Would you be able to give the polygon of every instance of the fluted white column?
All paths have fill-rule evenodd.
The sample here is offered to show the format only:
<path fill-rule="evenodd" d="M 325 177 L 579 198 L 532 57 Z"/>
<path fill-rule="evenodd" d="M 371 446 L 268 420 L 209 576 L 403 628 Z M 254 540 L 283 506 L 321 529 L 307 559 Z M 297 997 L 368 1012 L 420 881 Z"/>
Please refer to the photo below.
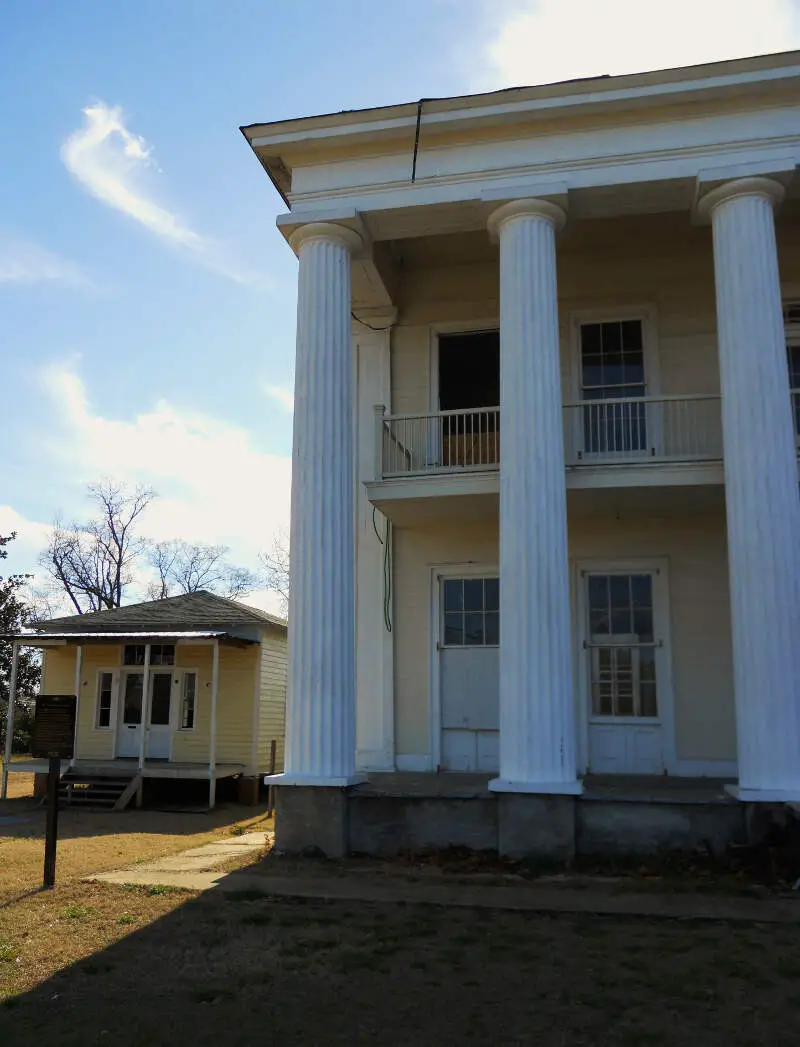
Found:
<path fill-rule="evenodd" d="M 282 784 L 341 786 L 355 780 L 355 629 L 353 383 L 351 339 L 351 253 L 362 245 L 358 234 L 333 224 L 313 223 L 298 229 L 291 241 L 299 256 L 299 266 L 291 517 L 291 584 L 286 721 L 285 771 Z"/>
<path fill-rule="evenodd" d="M 800 503 L 796 452 L 782 315 L 773 208 L 783 195 L 783 186 L 765 177 L 731 181 L 708 194 L 699 205 L 712 217 L 720 372 L 721 378 L 728 545 L 738 749 L 739 798 L 749 800 L 800 799 Z"/>
<path fill-rule="evenodd" d="M 543 200 L 521 200 L 502 206 L 490 217 L 490 233 L 500 239 L 501 464 L 500 469 L 500 777 L 489 784 L 495 791 L 576 794 L 582 790 L 576 778 L 572 664 L 571 657 L 565 475 L 557 309 L 555 236 L 566 215 L 557 205 Z"/>

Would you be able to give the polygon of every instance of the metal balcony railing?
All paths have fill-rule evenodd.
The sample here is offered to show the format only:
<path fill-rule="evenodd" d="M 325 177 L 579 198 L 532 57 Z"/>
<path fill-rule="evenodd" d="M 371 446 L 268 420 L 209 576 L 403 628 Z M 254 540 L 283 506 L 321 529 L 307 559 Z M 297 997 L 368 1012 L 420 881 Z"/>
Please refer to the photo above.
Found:
<path fill-rule="evenodd" d="M 722 460 L 722 439 L 719 395 L 698 395 L 589 400 L 563 406 L 565 463 L 570 467 L 617 464 L 632 464 L 648 461 L 674 463 Z M 495 470 L 499 467 L 501 440 L 499 407 L 417 414 L 387 415 L 383 406 L 375 408 L 381 479 L 406 476 Z M 800 390 L 793 394 L 794 415 L 800 421 Z"/>

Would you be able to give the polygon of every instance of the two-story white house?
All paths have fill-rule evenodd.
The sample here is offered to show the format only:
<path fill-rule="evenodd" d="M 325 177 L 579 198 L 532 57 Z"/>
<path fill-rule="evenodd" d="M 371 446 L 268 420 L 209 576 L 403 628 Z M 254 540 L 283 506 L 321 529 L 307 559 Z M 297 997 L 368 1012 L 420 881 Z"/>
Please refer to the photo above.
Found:
<path fill-rule="evenodd" d="M 695 67 L 577 81 L 248 126 L 244 135 L 288 206 L 277 225 L 299 258 L 291 545 L 292 571 L 285 773 L 278 779 L 278 847 L 318 846 L 330 853 L 464 842 L 513 854 L 569 854 L 604 837 L 621 849 L 690 842 L 700 833 L 693 816 L 722 819 L 730 836 L 752 805 L 800 800 L 800 506 L 797 459 L 800 401 L 800 52 Z M 596 826 L 604 776 L 615 776 L 615 829 Z M 686 810 L 705 779 L 703 812 Z M 675 786 L 692 779 L 681 810 Z"/>

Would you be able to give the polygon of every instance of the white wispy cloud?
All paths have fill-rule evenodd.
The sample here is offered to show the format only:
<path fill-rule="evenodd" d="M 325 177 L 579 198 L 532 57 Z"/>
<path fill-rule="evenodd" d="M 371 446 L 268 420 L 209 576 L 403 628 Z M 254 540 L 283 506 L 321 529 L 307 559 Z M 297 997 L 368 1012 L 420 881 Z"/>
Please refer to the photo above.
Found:
<path fill-rule="evenodd" d="M 288 385 L 265 383 L 264 390 L 269 397 L 278 403 L 289 412 L 294 411 L 294 395 L 292 387 Z"/>
<path fill-rule="evenodd" d="M 61 157 L 68 170 L 86 190 L 102 202 L 126 215 L 168 244 L 180 250 L 195 261 L 238 283 L 263 288 L 266 282 L 264 276 L 236 263 L 222 244 L 194 229 L 189 222 L 157 200 L 152 185 L 153 177 L 160 173 L 153 156 L 153 147 L 141 136 L 128 130 L 122 108 L 99 101 L 83 109 L 84 124 L 68 136 L 61 148 Z"/>
<path fill-rule="evenodd" d="M 92 280 L 74 263 L 57 255 L 29 240 L 0 230 L 0 283 L 19 284 L 32 284 L 44 282 L 61 283 L 72 286 L 90 288 L 95 286 Z"/>
<path fill-rule="evenodd" d="M 72 482 L 79 497 L 86 482 L 106 476 L 154 487 L 159 496 L 147 511 L 146 528 L 150 537 L 164 541 L 178 536 L 191 541 L 230 546 L 232 561 L 255 569 L 258 553 L 271 547 L 274 537 L 288 530 L 290 496 L 291 458 L 270 454 L 258 448 L 251 434 L 244 428 L 197 411 L 180 408 L 163 399 L 129 419 L 111 417 L 94 406 L 75 359 L 50 364 L 40 372 L 43 389 L 53 407 L 55 427 L 52 444 L 45 448 Z M 272 608 L 272 597 L 258 593 L 248 600 Z"/>
<path fill-rule="evenodd" d="M 793 0 L 703 0 L 673 0 L 668 4 L 645 3 L 637 0 L 486 0 L 486 21 L 490 28 L 484 63 L 473 84 L 476 90 L 491 90 L 509 86 L 535 84 L 603 74 L 619 74 L 707 62 L 800 48 L 800 4 Z"/>

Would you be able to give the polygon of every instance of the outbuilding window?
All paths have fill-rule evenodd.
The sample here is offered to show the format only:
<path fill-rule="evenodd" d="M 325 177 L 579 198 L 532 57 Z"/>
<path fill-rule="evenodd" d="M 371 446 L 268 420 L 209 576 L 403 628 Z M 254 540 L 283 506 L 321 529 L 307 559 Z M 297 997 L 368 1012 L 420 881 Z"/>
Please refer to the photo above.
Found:
<path fill-rule="evenodd" d="M 174 664 L 174 644 L 151 644 L 150 666 L 170 666 Z M 145 644 L 125 644 L 124 649 L 124 666 L 143 666 L 145 662 Z"/>
<path fill-rule="evenodd" d="M 111 723 L 111 713 L 113 689 L 113 673 L 109 671 L 101 671 L 98 676 L 98 685 L 95 724 L 97 728 L 109 728 Z"/>

